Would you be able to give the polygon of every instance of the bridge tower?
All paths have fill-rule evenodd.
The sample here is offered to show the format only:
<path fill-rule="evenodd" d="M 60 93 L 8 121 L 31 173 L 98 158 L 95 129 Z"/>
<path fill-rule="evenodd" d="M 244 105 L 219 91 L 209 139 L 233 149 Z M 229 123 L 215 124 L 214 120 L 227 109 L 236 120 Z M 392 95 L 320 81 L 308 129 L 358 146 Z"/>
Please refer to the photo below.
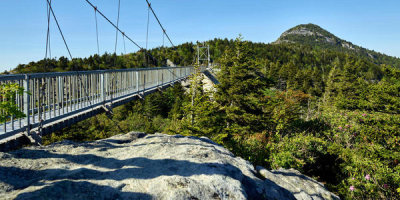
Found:
<path fill-rule="evenodd" d="M 206 46 L 204 43 L 201 47 L 198 43 L 197 48 L 197 64 L 200 65 L 207 65 L 205 66 L 210 67 L 211 63 L 210 56 L 209 45 Z"/>

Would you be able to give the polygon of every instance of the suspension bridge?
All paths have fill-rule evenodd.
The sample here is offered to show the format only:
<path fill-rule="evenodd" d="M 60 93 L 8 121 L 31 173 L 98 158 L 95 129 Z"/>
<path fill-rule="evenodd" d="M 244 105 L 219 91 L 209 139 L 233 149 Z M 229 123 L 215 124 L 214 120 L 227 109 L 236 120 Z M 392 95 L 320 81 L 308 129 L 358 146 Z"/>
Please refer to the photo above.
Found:
<path fill-rule="evenodd" d="M 12 149 L 26 142 L 39 142 L 41 136 L 61 129 L 103 112 L 111 112 L 112 108 L 161 90 L 184 80 L 196 71 L 192 65 L 181 67 L 155 67 L 112 70 L 82 71 L 5 75 L 0 76 L 0 85 L 13 83 L 23 87 L 24 94 L 16 94 L 13 99 L 0 98 L 0 102 L 11 101 L 24 113 L 25 117 L 8 116 L 7 120 L 0 125 L 0 151 Z M 118 0 L 118 18 L 115 24 L 88 0 L 83 0 L 94 9 L 96 22 L 97 49 L 99 53 L 97 18 L 97 13 L 108 21 L 116 30 L 115 52 L 119 34 L 145 53 L 145 57 L 154 58 L 147 49 L 147 39 L 146 40 L 146 48 L 142 47 L 128 35 L 120 29 L 119 24 L 120 0 Z M 54 19 L 55 23 L 71 59 L 73 58 L 52 6 L 51 0 L 47 0 L 47 35 L 45 60 L 50 53 L 50 18 Z M 148 7 L 148 23 L 150 13 L 153 14 L 163 33 L 163 37 L 167 38 L 173 48 L 175 47 L 148 0 L 146 0 Z M 201 48 L 198 47 L 198 56 L 197 61 L 199 65 L 204 61 L 210 61 L 208 47 L 206 53 L 202 53 Z M 207 66 L 204 65 L 197 69 L 203 72 L 207 70 Z M 147 22 L 147 38 L 149 26 Z"/>

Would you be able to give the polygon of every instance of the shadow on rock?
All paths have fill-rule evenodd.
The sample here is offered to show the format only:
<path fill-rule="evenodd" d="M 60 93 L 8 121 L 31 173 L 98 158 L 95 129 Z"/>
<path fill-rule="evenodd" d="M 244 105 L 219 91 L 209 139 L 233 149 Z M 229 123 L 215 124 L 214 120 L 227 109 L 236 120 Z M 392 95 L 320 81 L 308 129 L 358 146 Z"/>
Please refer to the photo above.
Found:
<path fill-rule="evenodd" d="M 22 193 L 16 197 L 16 200 L 33 199 L 37 200 L 48 199 L 88 199 L 86 200 L 95 199 L 132 199 L 151 200 L 152 196 L 142 193 L 125 192 L 121 191 L 124 185 L 117 188 L 106 186 L 98 185 L 88 182 L 84 181 L 80 182 L 68 181 L 59 181 L 46 186 L 41 189 L 31 192 Z"/>
<path fill-rule="evenodd" d="M 135 157 L 134 143 L 120 151 L 126 151 L 123 158 L 118 157 L 114 158 L 109 157 L 110 153 L 88 154 L 81 154 L 75 155 L 52 152 L 52 148 L 42 149 L 25 149 L 4 154 L 0 158 L 0 194 L 23 189 L 31 190 L 31 186 L 44 187 L 36 191 L 19 194 L 18 199 L 40 199 L 44 193 L 52 199 L 119 199 L 150 199 L 152 195 L 124 192 L 116 186 L 107 186 L 111 181 L 118 185 L 129 184 L 138 184 L 153 179 L 157 182 L 165 177 L 179 176 L 200 184 L 210 184 L 210 179 L 213 185 L 208 187 L 215 191 L 224 188 L 230 191 L 239 192 L 249 199 L 265 199 L 268 191 L 264 182 L 252 174 L 254 170 L 242 160 L 215 148 L 210 141 L 203 139 L 201 143 L 188 141 L 197 139 L 175 136 L 164 136 L 162 137 L 178 140 L 169 144 L 168 151 L 174 152 L 178 148 L 190 149 L 194 147 L 202 148 L 209 147 L 203 152 L 198 152 L 199 155 L 208 153 L 219 154 L 218 161 L 208 160 L 208 156 L 201 158 L 201 162 L 185 160 L 193 158 L 183 154 L 181 160 L 171 159 L 151 159 L 146 157 L 147 153 L 156 154 L 151 148 L 141 157 Z M 77 148 L 110 148 L 114 148 L 114 144 L 127 144 L 129 140 L 112 139 L 108 145 L 105 140 L 81 145 L 77 144 Z M 294 199 L 293 194 L 271 181 L 267 187 L 278 188 L 279 193 L 284 193 L 288 199 Z M 147 140 L 147 144 L 154 142 L 156 146 L 158 141 Z M 75 144 L 67 144 L 69 148 L 75 148 Z M 225 195 L 225 191 L 218 191 L 220 195 Z M 221 197 L 221 199 L 229 199 L 229 197 Z M 75 198 L 73 195 L 82 195 Z M 194 145 L 192 146 L 183 147 L 187 145 Z M 203 193 L 200 190 L 197 194 Z M 148 192 L 152 194 L 150 189 Z"/>
<path fill-rule="evenodd" d="M 257 185 L 256 180 L 246 176 L 236 167 L 230 164 L 208 163 L 197 163 L 186 161 L 168 159 L 154 160 L 142 157 L 123 160 L 112 159 L 108 158 L 96 157 L 96 162 L 102 162 L 101 159 L 108 165 L 120 166 L 116 169 L 111 171 L 101 171 L 85 168 L 80 168 L 71 170 L 61 169 L 55 169 L 35 170 L 23 169 L 15 167 L 4 167 L 0 166 L 0 181 L 13 186 L 12 190 L 23 189 L 32 185 L 38 186 L 43 185 L 42 181 L 48 181 L 71 180 L 77 181 L 82 180 L 110 180 L 120 181 L 128 179 L 152 179 L 161 176 L 172 176 L 176 175 L 184 177 L 189 177 L 193 175 L 219 175 L 232 178 L 241 182 L 243 189 L 250 199 L 257 199 L 258 195 L 262 195 L 263 191 L 257 191 Z M 87 154 L 82 158 L 87 158 Z M 89 161 L 85 164 L 91 164 Z"/>

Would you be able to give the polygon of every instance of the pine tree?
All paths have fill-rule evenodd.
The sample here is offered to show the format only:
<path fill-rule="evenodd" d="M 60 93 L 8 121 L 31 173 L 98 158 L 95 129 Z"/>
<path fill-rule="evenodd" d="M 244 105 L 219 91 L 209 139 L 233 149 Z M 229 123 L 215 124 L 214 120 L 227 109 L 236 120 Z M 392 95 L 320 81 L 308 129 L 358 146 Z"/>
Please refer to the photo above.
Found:
<path fill-rule="evenodd" d="M 247 134 L 264 131 L 269 123 L 268 113 L 265 112 L 265 102 L 262 101 L 263 94 L 262 90 L 270 86 L 271 82 L 260 71 L 260 69 L 252 57 L 252 52 L 249 51 L 247 42 L 242 41 L 241 36 L 235 40 L 235 47 L 234 51 L 230 50 L 226 50 L 221 65 L 221 71 L 218 77 L 220 82 L 215 96 L 216 100 L 226 115 L 226 119 L 225 130 L 229 135 L 241 138 Z"/>
<path fill-rule="evenodd" d="M 215 102 L 211 100 L 211 96 L 213 96 L 212 91 L 205 91 L 203 88 L 203 84 L 202 80 L 204 75 L 200 71 L 198 64 L 195 68 L 195 72 L 192 76 L 190 80 L 190 87 L 188 93 L 190 100 L 184 103 L 183 113 L 183 117 L 180 124 L 182 133 L 185 135 L 206 136 L 214 139 L 218 137 L 218 135 L 222 133 L 222 125 L 223 119 L 220 110 Z"/>
<path fill-rule="evenodd" d="M 341 109 L 358 109 L 362 108 L 365 103 L 368 84 L 364 79 L 365 78 L 363 73 L 366 69 L 364 64 L 357 60 L 351 57 L 347 57 L 341 70 L 337 60 L 334 62 L 334 66 L 331 71 L 328 78 L 326 91 L 324 98 L 326 105 L 333 103 L 337 107 Z"/>

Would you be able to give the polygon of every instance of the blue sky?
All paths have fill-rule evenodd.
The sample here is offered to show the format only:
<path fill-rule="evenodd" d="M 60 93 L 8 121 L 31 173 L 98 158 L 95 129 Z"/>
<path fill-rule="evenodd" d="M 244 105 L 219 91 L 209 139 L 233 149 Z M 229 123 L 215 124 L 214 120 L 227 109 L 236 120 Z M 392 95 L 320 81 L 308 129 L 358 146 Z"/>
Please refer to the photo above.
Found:
<path fill-rule="evenodd" d="M 174 43 L 178 44 L 189 41 L 203 41 L 215 38 L 235 38 L 241 33 L 246 40 L 269 43 L 274 41 L 286 30 L 299 24 L 314 23 L 338 36 L 355 44 L 393 56 L 400 57 L 400 1 L 394 0 L 272 0 L 149 0 Z M 8 70 L 21 64 L 39 60 L 44 58 L 47 23 L 46 16 L 46 0 L 0 0 L 0 71 Z M 86 57 L 97 52 L 95 33 L 94 10 L 83 0 L 53 0 L 54 10 L 71 50 L 73 57 Z M 120 28 L 140 45 L 145 46 L 147 15 L 147 9 L 145 0 L 121 0 L 121 9 Z M 114 52 L 115 30 L 103 19 L 98 15 L 100 47 L 100 52 Z M 51 29 L 51 39 L 52 57 L 68 56 L 53 19 Z M 115 23 L 117 18 L 117 6 L 118 0 L 90 0 Z M 149 42 L 149 47 L 162 46 L 162 33 L 152 16 L 150 25 Z M 132 52 L 138 50 L 132 44 L 126 41 L 127 52 Z M 117 53 L 124 52 L 122 38 L 120 35 Z"/>

